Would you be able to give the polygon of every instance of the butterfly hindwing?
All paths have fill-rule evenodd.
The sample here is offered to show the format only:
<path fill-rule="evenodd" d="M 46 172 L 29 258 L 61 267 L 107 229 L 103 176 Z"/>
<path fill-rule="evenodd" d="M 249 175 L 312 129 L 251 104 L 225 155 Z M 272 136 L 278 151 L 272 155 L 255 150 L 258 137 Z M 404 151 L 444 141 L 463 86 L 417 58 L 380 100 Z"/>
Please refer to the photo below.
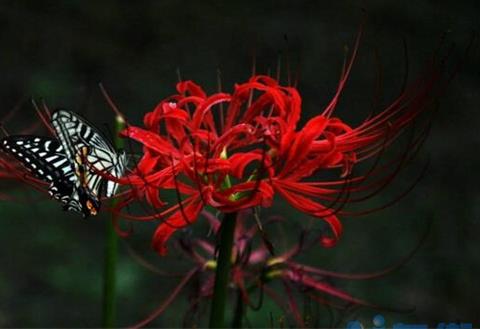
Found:
<path fill-rule="evenodd" d="M 54 198 L 65 203 L 67 199 L 72 192 L 75 178 L 72 167 L 65 154 L 62 147 L 57 139 L 37 136 L 23 135 L 25 136 L 10 136 L 5 138 L 0 141 L 0 147 L 6 152 L 12 155 L 20 161 L 32 174 L 35 177 L 50 183 L 49 192 Z"/>

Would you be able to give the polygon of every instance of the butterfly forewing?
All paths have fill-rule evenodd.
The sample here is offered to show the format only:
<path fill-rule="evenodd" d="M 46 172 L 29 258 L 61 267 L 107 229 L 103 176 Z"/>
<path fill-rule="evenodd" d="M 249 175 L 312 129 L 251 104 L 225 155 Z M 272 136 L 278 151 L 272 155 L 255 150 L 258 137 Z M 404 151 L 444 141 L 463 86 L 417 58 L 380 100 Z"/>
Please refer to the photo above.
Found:
<path fill-rule="evenodd" d="M 75 160 L 77 156 L 82 154 L 85 147 L 88 151 L 85 163 L 86 170 L 84 177 L 87 188 L 95 195 L 100 196 L 103 192 L 107 197 L 111 197 L 114 193 L 117 187 L 116 183 L 107 180 L 100 173 L 100 172 L 118 177 L 122 175 L 125 167 L 125 161 L 124 156 L 118 155 L 114 147 L 102 133 L 84 119 L 72 112 L 65 110 L 58 110 L 52 114 L 52 123 L 59 138 L 73 167 L 77 169 L 79 165 Z M 103 191 L 103 185 L 105 185 L 105 191 Z"/>

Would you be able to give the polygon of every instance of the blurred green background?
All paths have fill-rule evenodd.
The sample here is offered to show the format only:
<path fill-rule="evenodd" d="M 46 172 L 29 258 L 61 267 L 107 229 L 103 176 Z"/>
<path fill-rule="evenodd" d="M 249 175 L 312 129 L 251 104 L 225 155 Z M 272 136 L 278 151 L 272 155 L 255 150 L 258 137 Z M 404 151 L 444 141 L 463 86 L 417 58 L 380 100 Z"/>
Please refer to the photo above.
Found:
<path fill-rule="evenodd" d="M 341 69 L 345 45 L 352 45 L 365 9 L 368 18 L 359 56 L 336 113 L 353 125 L 370 112 L 375 89 L 376 63 L 374 53 L 378 51 L 383 75 L 382 104 L 387 105 L 397 94 L 402 82 L 404 62 L 403 39 L 408 47 L 410 80 L 418 75 L 446 31 L 446 45 L 454 43 L 458 53 L 466 48 L 473 31 L 478 32 L 479 1 L 257 1 L 149 1 L 126 2 L 106 1 L 0 1 L 0 83 L 1 117 L 17 106 L 21 110 L 4 125 L 10 133 L 19 132 L 37 120 L 28 98 L 44 99 L 51 108 L 63 107 L 78 111 L 100 126 L 113 123 L 113 116 L 99 91 L 98 82 L 102 82 L 131 122 L 140 123 L 145 112 L 151 110 L 159 100 L 173 93 L 179 68 L 183 78 L 196 80 L 210 92 L 216 91 L 216 72 L 220 68 L 225 91 L 249 77 L 254 53 L 259 73 L 275 69 L 279 55 L 300 73 L 299 89 L 303 97 L 305 117 L 321 112 L 334 92 Z M 304 259 L 305 263 L 332 270 L 366 272 L 384 268 L 408 253 L 418 242 L 429 220 L 433 221 L 430 235 L 412 260 L 399 270 L 381 279 L 370 281 L 339 281 L 338 285 L 358 297 L 386 306 L 415 307 L 415 311 L 407 314 L 383 312 L 388 324 L 401 321 L 433 324 L 452 321 L 480 324 L 478 275 L 480 268 L 478 237 L 480 233 L 480 193 L 478 188 L 480 95 L 479 50 L 474 48 L 462 69 L 440 100 L 440 110 L 424 148 L 412 165 L 405 169 L 388 189 L 362 206 L 368 208 L 388 202 L 412 183 L 428 158 L 431 162 L 428 172 L 412 192 L 393 207 L 361 218 L 344 218 L 345 234 L 338 247 L 327 250 L 319 249 Z M 96 327 L 100 325 L 105 215 L 85 221 L 75 214 L 62 212 L 59 205 L 25 188 L 4 184 L 1 189 L 19 198 L 19 203 L 0 202 L 0 327 Z M 190 264 L 174 255 L 164 258 L 157 257 L 148 247 L 155 224 L 135 225 L 135 235 L 119 245 L 118 326 L 127 326 L 141 320 L 163 300 L 178 279 L 159 276 L 143 268 L 128 254 L 126 244 L 130 245 L 161 269 L 175 271 L 187 270 Z M 151 326 L 164 327 L 181 326 L 187 306 L 187 291 Z M 283 313 L 268 303 L 263 311 L 248 313 L 252 326 L 269 326 L 270 311 L 277 320 Z M 308 218 L 280 202 L 269 213 L 280 212 L 294 223 L 308 223 Z M 372 316 L 380 311 L 361 308 L 347 317 L 371 325 Z M 329 313 L 324 311 L 321 323 L 328 323 Z"/>

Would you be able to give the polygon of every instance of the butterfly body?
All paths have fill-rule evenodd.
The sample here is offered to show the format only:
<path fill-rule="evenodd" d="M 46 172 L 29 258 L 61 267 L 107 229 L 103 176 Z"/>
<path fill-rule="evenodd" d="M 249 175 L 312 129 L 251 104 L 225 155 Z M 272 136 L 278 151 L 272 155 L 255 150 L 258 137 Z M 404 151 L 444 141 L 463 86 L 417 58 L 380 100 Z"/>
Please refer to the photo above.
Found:
<path fill-rule="evenodd" d="M 126 156 L 124 152 L 117 152 L 113 146 L 95 127 L 73 112 L 65 110 L 57 110 L 52 115 L 52 125 L 58 138 L 24 135 L 26 136 L 8 136 L 0 141 L 0 148 L 20 160 L 27 169 L 37 178 L 45 181 L 50 184 L 48 191 L 51 196 L 62 203 L 65 210 L 80 212 L 85 217 L 98 214 L 101 204 L 101 197 L 112 197 L 118 187 L 117 183 L 106 179 L 101 173 L 118 178 L 122 176 L 126 166 Z"/>

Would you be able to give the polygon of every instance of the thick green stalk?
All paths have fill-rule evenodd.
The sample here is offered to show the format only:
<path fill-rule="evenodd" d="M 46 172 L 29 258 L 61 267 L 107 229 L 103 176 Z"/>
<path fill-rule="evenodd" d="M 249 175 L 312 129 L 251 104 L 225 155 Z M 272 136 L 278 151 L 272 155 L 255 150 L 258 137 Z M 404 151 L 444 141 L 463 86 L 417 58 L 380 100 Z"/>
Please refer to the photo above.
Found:
<path fill-rule="evenodd" d="M 102 327 L 107 328 L 112 328 L 115 326 L 116 310 L 116 275 L 117 253 L 117 248 L 118 240 L 111 221 L 107 219 L 106 224 L 106 242 L 105 257 L 104 272 L 103 295 L 103 304 Z"/>
<path fill-rule="evenodd" d="M 105 255 L 104 272 L 103 295 L 103 301 L 102 324 L 103 328 L 111 328 L 115 327 L 116 311 L 116 274 L 117 258 L 118 238 L 111 220 L 106 220 L 106 236 Z M 121 117 L 116 118 L 114 145 L 118 148 L 123 147 L 123 140 L 118 137 L 118 133 L 125 128 L 125 123 Z M 115 207 L 116 200 L 112 200 L 112 207 Z"/>
<path fill-rule="evenodd" d="M 228 290 L 228 286 L 230 275 L 232 252 L 237 213 L 233 213 L 226 213 L 222 221 L 220 232 L 220 237 L 219 252 L 217 262 L 213 296 L 210 313 L 210 319 L 209 328 L 225 328 L 225 311 L 227 302 Z"/>
<path fill-rule="evenodd" d="M 244 313 L 244 300 L 242 294 L 242 293 L 239 289 L 237 292 L 237 298 L 236 303 L 233 320 L 232 323 L 232 328 L 242 328 L 242 321 Z"/>

